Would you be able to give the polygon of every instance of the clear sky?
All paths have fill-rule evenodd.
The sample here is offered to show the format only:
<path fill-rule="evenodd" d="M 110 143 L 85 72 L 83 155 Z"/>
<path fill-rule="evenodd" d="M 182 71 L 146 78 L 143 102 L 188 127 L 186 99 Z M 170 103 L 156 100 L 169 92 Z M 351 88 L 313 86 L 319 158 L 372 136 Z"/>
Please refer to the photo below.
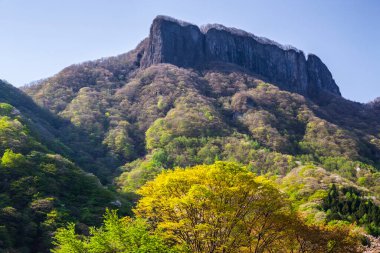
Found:
<path fill-rule="evenodd" d="M 68 65 L 98 58 L 115 55 L 129 51 L 148 35 L 151 22 L 156 15 L 162 14 L 171 16 L 200 25 L 208 23 L 219 23 L 248 31 L 257 35 L 267 37 L 280 43 L 293 45 L 306 53 L 313 53 L 319 56 L 328 66 L 341 90 L 343 96 L 355 101 L 366 102 L 380 96 L 380 15 L 380 0 L 320 0 L 316 1 L 298 0 L 240 0 L 190 0 L 166 1 L 128 0 L 0 0 L 0 77 L 17 86 L 53 75 Z"/>

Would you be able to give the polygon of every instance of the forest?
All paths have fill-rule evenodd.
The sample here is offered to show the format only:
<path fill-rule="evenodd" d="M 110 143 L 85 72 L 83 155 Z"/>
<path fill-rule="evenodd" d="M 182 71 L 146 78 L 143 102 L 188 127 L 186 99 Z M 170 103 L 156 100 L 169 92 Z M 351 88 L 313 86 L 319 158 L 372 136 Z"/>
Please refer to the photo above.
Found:
<path fill-rule="evenodd" d="M 225 62 L 210 62 L 203 68 L 181 67 L 165 62 L 142 66 L 142 60 L 150 42 L 148 37 L 132 51 L 116 56 L 69 66 L 53 76 L 17 89 L 5 81 L 0 81 L 0 253 L 102 253 L 131 252 L 142 253 L 165 252 L 233 253 L 308 252 L 378 252 L 380 229 L 380 108 L 378 99 L 366 104 L 351 101 L 340 96 L 339 88 L 331 85 L 335 93 L 325 89 L 313 90 L 313 96 L 293 90 L 271 80 L 237 64 Z M 333 81 L 328 68 L 318 61 L 319 70 Z M 269 48 L 277 46 L 273 43 L 262 48 Z"/>

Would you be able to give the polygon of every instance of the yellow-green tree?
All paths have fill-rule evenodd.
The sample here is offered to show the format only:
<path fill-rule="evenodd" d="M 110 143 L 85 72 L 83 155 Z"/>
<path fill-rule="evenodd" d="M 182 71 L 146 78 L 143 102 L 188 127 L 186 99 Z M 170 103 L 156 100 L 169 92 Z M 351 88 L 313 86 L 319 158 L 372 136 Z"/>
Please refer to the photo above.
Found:
<path fill-rule="evenodd" d="M 293 212 L 285 196 L 266 180 L 261 177 L 257 177 L 245 168 L 233 163 L 218 162 L 213 165 L 201 165 L 186 169 L 179 168 L 161 173 L 155 180 L 149 182 L 137 192 L 143 196 L 135 210 L 136 216 L 149 219 L 153 227 L 164 231 L 167 237 L 182 245 L 186 245 L 191 252 L 323 252 L 356 252 L 355 241 L 341 240 L 347 243 L 350 247 L 340 247 L 340 244 L 329 231 L 316 227 L 310 227 L 302 223 Z M 314 231 L 321 236 L 308 237 L 308 231 Z M 302 228 L 303 233 L 296 232 L 298 227 Z M 321 235 L 328 233 L 330 237 Z"/>
<path fill-rule="evenodd" d="M 54 236 L 54 242 L 55 248 L 50 251 L 53 253 L 136 253 L 173 253 L 178 252 L 173 248 L 169 247 L 160 236 L 147 230 L 147 226 L 144 220 L 138 219 L 133 220 L 129 217 L 119 218 L 115 210 L 111 211 L 107 210 L 104 221 L 104 225 L 99 228 L 90 228 L 90 236 L 78 235 L 75 231 L 75 224 L 71 223 L 65 228 L 58 229 Z"/>

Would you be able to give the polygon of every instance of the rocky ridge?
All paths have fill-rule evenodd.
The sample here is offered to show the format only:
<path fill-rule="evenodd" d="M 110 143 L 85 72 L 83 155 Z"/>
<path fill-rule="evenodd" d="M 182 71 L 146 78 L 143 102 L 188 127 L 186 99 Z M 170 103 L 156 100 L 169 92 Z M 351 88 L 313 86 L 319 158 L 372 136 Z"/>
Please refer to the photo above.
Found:
<path fill-rule="evenodd" d="M 208 25 L 201 27 L 166 16 L 157 16 L 151 26 L 148 45 L 141 59 L 141 66 L 146 67 L 161 63 L 169 63 L 180 67 L 201 69 L 206 68 L 217 62 L 235 64 L 263 77 L 281 88 L 302 94 L 311 97 L 316 97 L 327 93 L 341 96 L 339 89 L 326 65 L 315 55 L 311 54 L 306 57 L 302 51 L 290 46 L 285 46 L 265 38 L 258 37 L 247 32 L 234 28 L 228 28 L 219 24 Z"/>

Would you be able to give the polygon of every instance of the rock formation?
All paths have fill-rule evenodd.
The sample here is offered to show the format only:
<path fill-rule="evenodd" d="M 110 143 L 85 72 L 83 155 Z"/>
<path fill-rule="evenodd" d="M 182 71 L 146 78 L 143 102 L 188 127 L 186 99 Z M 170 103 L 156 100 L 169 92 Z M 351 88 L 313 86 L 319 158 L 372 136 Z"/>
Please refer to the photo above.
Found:
<path fill-rule="evenodd" d="M 168 63 L 182 67 L 197 68 L 205 68 L 216 62 L 235 64 L 263 77 L 281 88 L 312 97 L 327 93 L 341 96 L 340 91 L 326 65 L 315 55 L 308 55 L 307 59 L 302 51 L 290 46 L 281 45 L 268 39 L 259 37 L 241 30 L 225 27 L 221 25 L 207 25 L 200 28 L 195 25 L 164 16 L 159 16 L 154 19 L 150 32 L 148 45 L 141 60 L 141 67 L 147 67 L 154 64 Z"/>

